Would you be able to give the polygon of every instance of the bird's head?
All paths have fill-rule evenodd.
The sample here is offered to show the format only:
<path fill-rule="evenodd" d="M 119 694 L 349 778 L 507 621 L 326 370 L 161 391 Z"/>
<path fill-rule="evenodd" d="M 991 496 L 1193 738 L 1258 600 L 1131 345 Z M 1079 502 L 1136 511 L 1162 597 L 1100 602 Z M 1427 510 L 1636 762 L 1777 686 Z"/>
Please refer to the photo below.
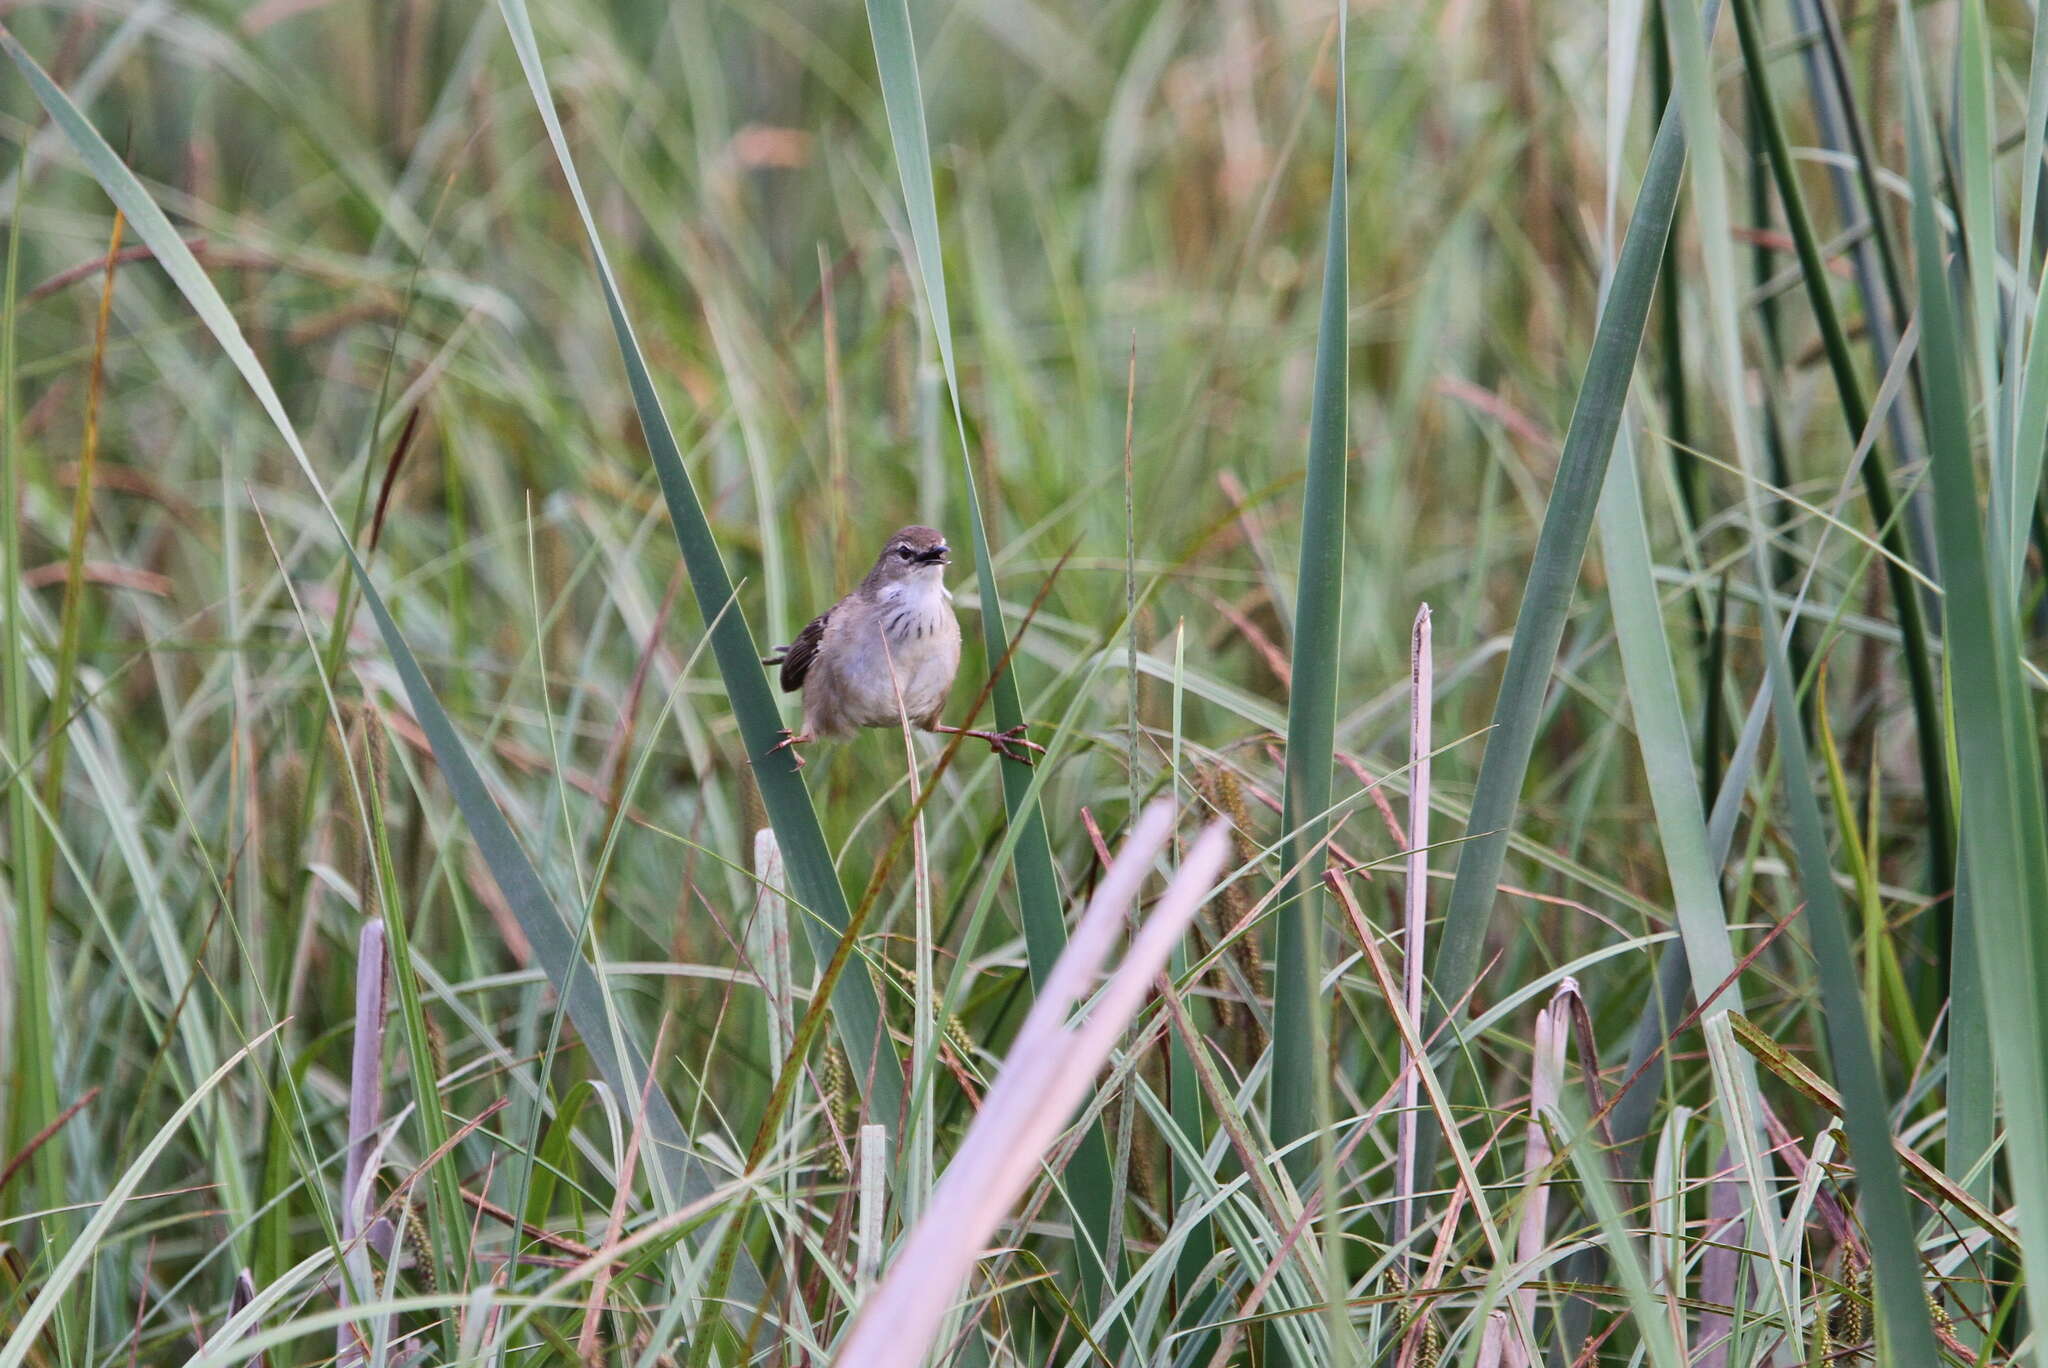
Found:
<path fill-rule="evenodd" d="M 937 583 L 942 577 L 944 568 L 950 563 L 950 549 L 943 535 L 931 527 L 912 525 L 900 529 L 889 538 L 868 578 L 877 586 L 898 583 Z"/>

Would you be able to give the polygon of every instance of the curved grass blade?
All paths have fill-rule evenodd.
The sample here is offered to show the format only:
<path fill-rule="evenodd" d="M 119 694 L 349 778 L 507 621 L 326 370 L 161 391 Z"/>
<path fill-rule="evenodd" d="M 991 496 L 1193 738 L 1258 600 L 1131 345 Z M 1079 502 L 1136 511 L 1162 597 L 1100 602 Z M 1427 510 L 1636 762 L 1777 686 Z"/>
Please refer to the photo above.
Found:
<path fill-rule="evenodd" d="M 807 790 L 790 756 L 774 751 L 782 722 L 744 614 L 725 608 L 735 592 L 652 381 L 555 112 L 524 0 L 500 0 L 500 7 L 541 118 L 584 226 L 639 420 L 701 614 L 711 626 L 711 644 L 770 822 L 777 834 L 796 901 L 811 914 L 802 918 L 819 962 L 829 960 L 849 922 L 848 903 Z M 895 1130 L 902 1108 L 902 1068 L 885 1032 L 873 979 L 866 973 L 843 974 L 834 992 L 835 1023 L 857 1079 L 870 1081 L 869 1109 L 875 1120 Z"/>
<path fill-rule="evenodd" d="M 1294 882 L 1278 919 L 1273 1001 L 1273 1070 L 1268 1124 L 1275 1144 L 1284 1146 L 1315 1130 L 1318 1085 L 1327 1083 L 1326 1053 L 1319 1043 L 1318 991 L 1322 976 L 1321 850 L 1328 836 L 1341 627 L 1348 434 L 1348 203 L 1344 21 L 1340 7 L 1336 53 L 1335 124 L 1322 291 L 1310 420 L 1292 648 L 1281 861 Z M 1310 1170 L 1315 1148 L 1297 1145 L 1288 1157 L 1297 1179 Z"/>
<path fill-rule="evenodd" d="M 62 1305 L 65 1291 L 102 1251 L 102 1244 L 160 1154 L 219 1085 L 285 1024 L 280 1022 L 255 1036 L 221 1063 L 214 1073 L 199 1083 L 143 1147 L 103 1199 L 76 1238 L 56 1262 L 32 1301 L 12 1325 L 4 1342 L 0 1342 L 0 1368 L 18 1368 L 39 1352 L 38 1332 Z M 11 35 L 0 29 L 0 44 L 17 51 Z"/>
<path fill-rule="evenodd" d="M 127 218 L 249 386 L 314 491 L 390 653 L 405 694 L 485 862 L 602 1076 L 619 1095 L 639 1098 L 647 1067 L 645 1057 L 613 1010 L 605 984 L 592 971 L 433 690 L 348 535 L 280 399 L 218 291 L 153 198 L 79 110 L 4 26 L 0 26 L 0 47 L 23 73 L 36 97 L 69 140 L 85 166 Z M 689 1155 L 690 1139 L 662 1092 L 650 1091 L 646 1120 L 669 1177 L 687 1198 L 710 1192 L 710 1184 Z"/>
<path fill-rule="evenodd" d="M 1433 977 L 1438 1001 L 1463 1000 L 1477 972 L 1484 937 L 1573 591 L 1608 467 L 1671 225 L 1685 160 L 1684 134 L 1674 100 L 1661 119 L 1576 401 L 1521 605 L 1460 854 Z M 1711 34 L 1720 0 L 1707 0 L 1703 27 Z"/>

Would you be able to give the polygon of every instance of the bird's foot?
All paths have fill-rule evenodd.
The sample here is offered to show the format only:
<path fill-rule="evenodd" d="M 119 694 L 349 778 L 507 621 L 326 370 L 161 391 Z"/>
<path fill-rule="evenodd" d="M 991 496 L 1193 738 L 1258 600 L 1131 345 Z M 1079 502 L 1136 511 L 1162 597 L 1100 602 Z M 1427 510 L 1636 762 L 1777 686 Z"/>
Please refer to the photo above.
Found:
<path fill-rule="evenodd" d="M 1029 766 L 1035 763 L 1031 753 L 1043 754 L 1047 751 L 1044 746 L 1027 739 L 1025 724 L 1021 723 L 1005 730 L 997 731 L 980 729 L 941 727 L 934 730 L 951 731 L 988 742 L 993 753 Z"/>
<path fill-rule="evenodd" d="M 769 749 L 770 754 L 781 751 L 787 750 L 795 768 L 800 769 L 807 763 L 805 757 L 794 748 L 813 739 L 810 734 L 799 734 L 788 728 L 783 728 L 778 733 L 783 739 Z"/>

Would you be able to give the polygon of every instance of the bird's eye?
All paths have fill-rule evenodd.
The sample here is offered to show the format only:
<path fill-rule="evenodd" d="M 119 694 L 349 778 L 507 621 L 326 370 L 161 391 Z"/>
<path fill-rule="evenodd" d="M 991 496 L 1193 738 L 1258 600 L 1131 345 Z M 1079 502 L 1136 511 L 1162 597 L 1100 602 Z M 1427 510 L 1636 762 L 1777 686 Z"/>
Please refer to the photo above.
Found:
<path fill-rule="evenodd" d="M 900 559 L 907 561 L 911 560 L 915 557 L 915 553 L 912 548 L 907 545 L 900 545 L 897 549 L 897 554 Z"/>

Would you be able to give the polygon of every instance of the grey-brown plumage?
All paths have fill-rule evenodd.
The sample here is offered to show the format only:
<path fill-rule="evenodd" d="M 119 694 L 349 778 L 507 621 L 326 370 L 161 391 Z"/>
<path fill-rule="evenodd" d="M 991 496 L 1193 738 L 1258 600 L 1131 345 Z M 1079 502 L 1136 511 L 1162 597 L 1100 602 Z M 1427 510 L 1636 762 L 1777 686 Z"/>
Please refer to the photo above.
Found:
<path fill-rule="evenodd" d="M 927 731 L 960 732 L 989 741 L 995 751 L 1029 763 L 1023 749 L 1043 750 L 1022 737 L 1022 727 L 999 733 L 943 726 L 939 721 L 959 665 L 961 637 L 943 576 L 951 554 L 941 532 L 915 524 L 892 534 L 870 571 L 855 590 L 805 626 L 793 642 L 762 662 L 779 668 L 778 680 L 784 692 L 803 692 L 802 728 L 784 732 L 778 751 L 816 739 L 846 739 L 863 727 L 895 727 L 904 721 Z M 804 761 L 791 749 L 797 767 Z"/>

